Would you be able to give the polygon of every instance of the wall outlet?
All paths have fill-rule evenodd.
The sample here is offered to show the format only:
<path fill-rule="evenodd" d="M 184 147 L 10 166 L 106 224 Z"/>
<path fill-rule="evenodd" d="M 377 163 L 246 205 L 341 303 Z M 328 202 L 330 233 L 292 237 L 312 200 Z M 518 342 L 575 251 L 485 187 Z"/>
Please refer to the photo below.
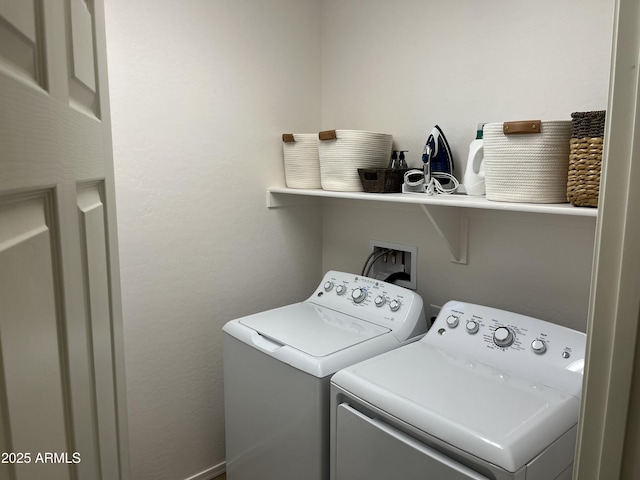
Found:
<path fill-rule="evenodd" d="M 370 240 L 370 252 L 380 252 L 389 248 L 392 252 L 384 255 L 376 260 L 371 267 L 369 273 L 369 277 L 385 281 L 391 274 L 399 272 L 403 272 L 409 275 L 409 280 L 398 280 L 393 283 L 414 290 L 417 288 L 417 247 L 389 242 L 374 240 Z"/>

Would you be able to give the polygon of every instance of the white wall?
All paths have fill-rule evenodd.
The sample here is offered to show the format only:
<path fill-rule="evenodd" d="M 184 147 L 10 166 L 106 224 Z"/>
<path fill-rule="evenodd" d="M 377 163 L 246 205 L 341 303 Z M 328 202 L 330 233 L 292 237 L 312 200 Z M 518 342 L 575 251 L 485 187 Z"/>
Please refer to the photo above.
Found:
<path fill-rule="evenodd" d="M 427 135 L 436 123 L 442 127 L 453 150 L 458 178 L 462 178 L 469 146 L 479 122 L 537 119 L 547 120 L 570 119 L 571 112 L 606 109 L 613 14 L 613 0 L 514 2 L 459 0 L 402 0 L 394 3 L 383 0 L 325 0 L 323 11 L 323 128 L 366 129 L 394 134 L 394 148 L 409 150 L 409 164 L 417 167 Z M 539 215 L 490 212 L 470 212 L 469 265 L 450 264 L 448 252 L 420 208 L 413 206 L 389 208 L 333 201 L 325 206 L 323 221 L 323 269 L 333 268 L 360 271 L 372 238 L 418 246 L 418 289 L 427 304 L 440 305 L 451 298 L 493 305 L 585 330 L 595 227 L 595 219 L 546 218 Z"/>
<path fill-rule="evenodd" d="M 106 4 L 107 33 L 120 248 L 132 472 L 132 480 L 183 479 L 221 463 L 225 460 L 221 335 L 221 326 L 229 319 L 298 300 L 314 288 L 321 277 L 320 211 L 292 209 L 275 212 L 266 210 L 266 186 L 283 183 L 281 133 L 318 131 L 320 122 L 320 4 L 313 0 L 144 1 L 110 0 Z"/>

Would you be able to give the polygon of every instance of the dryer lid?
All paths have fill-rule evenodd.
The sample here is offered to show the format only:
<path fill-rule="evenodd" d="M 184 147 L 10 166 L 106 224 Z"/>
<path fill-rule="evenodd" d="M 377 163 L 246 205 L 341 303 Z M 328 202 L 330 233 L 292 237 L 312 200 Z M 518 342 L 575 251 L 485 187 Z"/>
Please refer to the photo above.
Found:
<path fill-rule="evenodd" d="M 390 329 L 326 308 L 309 303 L 299 303 L 241 318 L 239 323 L 280 344 L 288 346 L 314 357 L 324 357 L 379 336 L 390 332 Z"/>
<path fill-rule="evenodd" d="M 517 471 L 577 423 L 580 403 L 576 397 L 543 384 L 512 376 L 507 372 L 437 348 L 422 342 L 417 342 L 341 370 L 332 379 L 333 383 L 401 420 L 460 449 L 512 472 Z"/>

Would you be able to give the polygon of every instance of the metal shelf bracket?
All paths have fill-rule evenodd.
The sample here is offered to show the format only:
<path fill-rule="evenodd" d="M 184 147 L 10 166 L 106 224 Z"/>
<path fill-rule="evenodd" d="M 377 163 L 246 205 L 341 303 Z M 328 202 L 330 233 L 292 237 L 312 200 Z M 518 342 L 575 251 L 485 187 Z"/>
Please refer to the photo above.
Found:
<path fill-rule="evenodd" d="M 454 263 L 467 264 L 469 217 L 458 207 L 454 207 L 435 205 L 430 205 L 420 204 L 422 209 L 435 228 L 439 236 L 441 237 L 451 254 L 450 260 Z"/>

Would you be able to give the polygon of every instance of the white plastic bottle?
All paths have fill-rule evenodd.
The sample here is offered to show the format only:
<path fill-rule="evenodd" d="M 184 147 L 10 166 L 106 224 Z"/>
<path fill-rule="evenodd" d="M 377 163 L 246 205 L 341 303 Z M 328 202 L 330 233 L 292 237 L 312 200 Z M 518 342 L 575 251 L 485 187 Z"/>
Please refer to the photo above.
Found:
<path fill-rule="evenodd" d="M 478 125 L 476 138 L 470 144 L 468 160 L 463 180 L 463 184 L 467 195 L 478 196 L 485 195 L 485 176 L 483 158 L 483 123 Z"/>

